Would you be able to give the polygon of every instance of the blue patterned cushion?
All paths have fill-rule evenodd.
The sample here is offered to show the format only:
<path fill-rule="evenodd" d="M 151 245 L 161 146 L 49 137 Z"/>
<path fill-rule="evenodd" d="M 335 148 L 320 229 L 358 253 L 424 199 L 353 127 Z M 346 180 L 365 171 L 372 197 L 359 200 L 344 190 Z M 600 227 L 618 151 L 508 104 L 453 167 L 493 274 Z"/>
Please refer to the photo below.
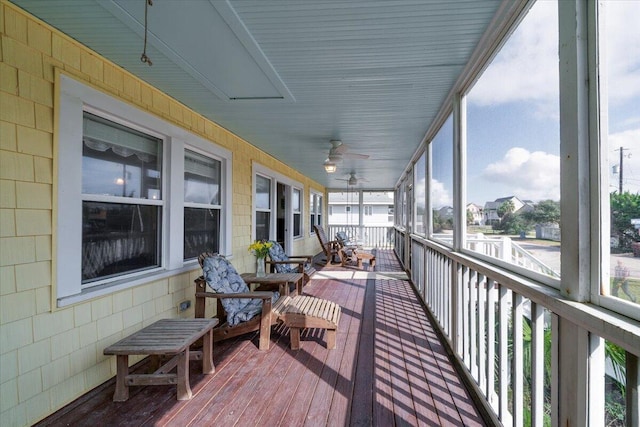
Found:
<path fill-rule="evenodd" d="M 204 259 L 203 264 L 203 275 L 209 287 L 216 293 L 240 293 L 249 292 L 249 288 L 230 262 L 223 257 L 218 255 L 214 255 Z M 227 321 L 229 325 L 234 326 L 240 323 L 248 320 L 261 313 L 262 305 L 262 299 L 236 298 L 223 298 L 221 301 L 227 315 Z M 278 293 L 274 291 L 273 302 L 279 297 Z"/>
<path fill-rule="evenodd" d="M 355 245 L 355 241 L 353 243 L 345 231 L 340 231 L 336 233 L 336 240 L 343 246 L 351 246 Z"/>
<path fill-rule="evenodd" d="M 269 249 L 269 256 L 272 261 L 288 261 L 289 257 L 285 253 L 282 247 L 279 243 L 274 241 L 269 241 L 273 244 Z M 294 273 L 298 272 L 298 264 L 275 264 L 275 271 L 278 273 Z"/>

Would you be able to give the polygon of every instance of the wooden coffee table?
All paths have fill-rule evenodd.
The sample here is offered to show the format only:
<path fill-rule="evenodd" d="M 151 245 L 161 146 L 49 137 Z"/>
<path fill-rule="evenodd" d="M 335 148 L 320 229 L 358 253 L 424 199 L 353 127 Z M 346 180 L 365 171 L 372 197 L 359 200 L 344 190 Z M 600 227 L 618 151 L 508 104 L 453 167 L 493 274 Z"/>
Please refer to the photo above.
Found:
<path fill-rule="evenodd" d="M 372 253 L 366 252 L 361 252 L 355 249 L 345 247 L 340 249 L 339 253 L 341 258 L 342 266 L 346 266 L 350 263 L 356 262 L 359 269 L 363 269 L 363 260 L 367 260 L 372 270 L 375 266 L 376 262 L 376 258 Z"/>
<path fill-rule="evenodd" d="M 368 260 L 369 264 L 372 269 L 375 267 L 376 259 L 374 255 L 370 253 L 366 252 L 360 252 L 356 251 L 355 254 L 357 261 L 357 267 L 361 269 L 363 268 L 363 260 Z"/>
<path fill-rule="evenodd" d="M 244 273 L 240 275 L 247 284 L 268 285 L 278 285 L 280 294 L 285 296 L 289 296 L 289 286 L 295 283 L 298 295 L 302 295 L 303 281 L 304 275 L 301 273 L 268 273 L 264 276 L 259 277 L 254 273 Z"/>
<path fill-rule="evenodd" d="M 192 396 L 189 381 L 189 360 L 202 360 L 204 374 L 209 374 L 215 371 L 212 357 L 213 345 L 213 338 L 212 329 L 218 324 L 219 320 L 215 319 L 163 319 L 152 324 L 106 348 L 104 355 L 117 355 L 117 369 L 116 386 L 113 401 L 126 401 L 129 396 L 129 386 L 136 385 L 158 385 L 177 384 L 177 400 L 189 400 Z M 174 356 L 151 374 L 129 374 L 128 355 L 150 355 L 154 358 L 161 356 Z M 189 347 L 203 336 L 203 351 L 190 351 Z M 174 368 L 178 368 L 176 373 L 170 373 Z"/>

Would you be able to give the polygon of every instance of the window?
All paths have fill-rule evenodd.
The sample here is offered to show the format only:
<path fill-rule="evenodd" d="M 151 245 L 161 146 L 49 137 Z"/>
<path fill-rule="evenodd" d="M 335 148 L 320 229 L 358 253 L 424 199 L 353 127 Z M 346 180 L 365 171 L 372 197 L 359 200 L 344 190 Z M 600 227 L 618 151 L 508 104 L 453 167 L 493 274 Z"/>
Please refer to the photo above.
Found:
<path fill-rule="evenodd" d="M 600 222 L 605 228 L 602 232 L 602 282 L 609 285 L 600 287 L 596 281 L 592 293 L 604 306 L 638 319 L 640 299 L 640 282 L 637 258 L 640 254 L 640 187 L 640 123 L 638 119 L 640 108 L 640 88 L 630 83 L 638 81 L 638 70 L 640 66 L 640 28 L 633 22 L 640 12 L 640 2 L 598 2 L 599 47 L 600 117 L 602 170 L 609 170 L 603 176 L 600 193 L 603 218 Z"/>
<path fill-rule="evenodd" d="M 364 205 L 363 208 L 363 212 L 365 216 L 372 216 L 373 214 L 373 206 L 371 205 Z"/>
<path fill-rule="evenodd" d="M 493 262 L 498 263 L 556 286 L 560 271 L 560 144 L 559 97 L 558 2 L 537 1 L 532 7 L 467 95 L 466 194 L 465 206 L 472 204 L 483 210 L 480 225 L 469 225 L 465 247 Z"/>
<path fill-rule="evenodd" d="M 59 146 L 56 158 L 58 172 L 56 186 L 58 205 L 54 239 L 56 271 L 54 287 L 57 304 L 61 307 L 191 270 L 195 267 L 195 253 L 206 247 L 227 255 L 231 253 L 231 217 L 230 213 L 231 153 L 187 131 L 94 89 L 61 73 L 56 76 L 60 102 L 59 119 L 56 124 Z M 192 236 L 203 231 L 199 246 L 194 246 Z"/>
<path fill-rule="evenodd" d="M 253 238 L 259 240 L 267 239 L 276 240 L 282 244 L 284 248 L 291 248 L 293 244 L 293 238 L 302 236 L 303 231 L 302 216 L 303 192 L 301 183 L 264 166 L 254 162 L 253 171 L 254 192 L 253 197 Z"/>
<path fill-rule="evenodd" d="M 162 141 L 158 139 L 86 112 L 83 116 L 82 161 L 82 285 L 127 273 L 159 267 L 162 236 L 160 225 L 162 214 L 162 190 L 161 185 Z"/>
<path fill-rule="evenodd" d="M 426 225 L 425 227 L 426 216 L 426 153 L 423 153 L 414 166 L 415 212 L 415 233 L 422 235 L 426 235 Z"/>
<path fill-rule="evenodd" d="M 352 212 L 351 211 L 351 206 L 346 206 L 345 208 L 345 212 L 348 213 Z"/>
<path fill-rule="evenodd" d="M 219 253 L 220 217 L 220 200 L 221 162 L 204 155 L 185 149 L 184 178 L 184 259 L 190 259 L 195 258 L 204 251 Z"/>
<path fill-rule="evenodd" d="M 454 228 L 452 208 L 453 204 L 453 122 L 451 114 L 430 143 L 431 155 L 431 178 L 429 191 L 430 195 L 432 218 L 432 237 L 440 241 L 449 245 L 453 245 L 453 236 Z"/>
<path fill-rule="evenodd" d="M 295 188 L 293 190 L 292 204 L 293 214 L 293 237 L 302 237 L 302 226 L 301 222 L 302 216 L 302 190 Z"/>
<path fill-rule="evenodd" d="M 316 193 L 310 192 L 310 202 L 309 206 L 310 216 L 310 234 L 314 233 L 313 225 L 322 226 L 322 205 L 323 199 L 322 195 Z"/>
<path fill-rule="evenodd" d="M 391 224 L 393 224 L 395 219 L 394 212 L 394 207 L 393 205 L 389 205 L 388 208 L 388 222 Z"/>
<path fill-rule="evenodd" d="M 260 175 L 256 175 L 256 188 L 255 192 L 256 196 L 255 201 L 256 210 L 255 237 L 256 240 L 269 240 L 270 236 L 272 209 L 271 184 L 271 179 Z"/>

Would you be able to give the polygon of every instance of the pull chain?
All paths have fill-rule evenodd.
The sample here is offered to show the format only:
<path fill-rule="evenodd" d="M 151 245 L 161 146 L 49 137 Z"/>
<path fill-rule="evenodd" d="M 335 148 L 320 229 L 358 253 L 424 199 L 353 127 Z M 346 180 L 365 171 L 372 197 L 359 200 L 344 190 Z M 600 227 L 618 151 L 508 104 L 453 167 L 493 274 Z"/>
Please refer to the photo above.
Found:
<path fill-rule="evenodd" d="M 144 23 L 144 43 L 143 52 L 141 56 L 141 62 L 146 63 L 150 66 L 152 66 L 152 62 L 148 56 L 146 55 L 147 37 L 148 27 L 147 20 L 147 16 L 148 6 L 153 6 L 153 0 L 145 0 Z"/>

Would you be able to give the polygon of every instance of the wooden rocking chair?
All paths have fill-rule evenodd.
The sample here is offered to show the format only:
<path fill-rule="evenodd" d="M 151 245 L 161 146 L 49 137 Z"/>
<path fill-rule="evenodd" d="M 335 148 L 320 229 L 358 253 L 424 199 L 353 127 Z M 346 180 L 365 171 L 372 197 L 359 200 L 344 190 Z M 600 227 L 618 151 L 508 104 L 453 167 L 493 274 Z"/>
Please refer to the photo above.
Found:
<path fill-rule="evenodd" d="M 278 292 L 262 291 L 250 292 L 249 288 L 230 262 L 220 255 L 209 253 L 203 253 L 198 258 L 204 274 L 195 280 L 196 289 L 195 294 L 195 318 L 204 318 L 206 298 L 217 298 L 217 308 L 216 317 L 220 320 L 219 325 L 213 329 L 213 336 L 214 342 L 255 331 L 260 331 L 259 344 L 259 350 L 269 350 L 271 326 L 277 323 L 279 317 L 272 313 L 272 305 L 277 302 L 279 296 Z"/>
<path fill-rule="evenodd" d="M 341 264 L 341 261 L 335 261 L 336 257 L 339 258 L 339 249 L 338 242 L 334 240 L 333 241 L 329 241 L 326 236 L 324 229 L 320 226 L 314 225 L 314 230 L 317 236 L 325 256 L 327 265 Z"/>

